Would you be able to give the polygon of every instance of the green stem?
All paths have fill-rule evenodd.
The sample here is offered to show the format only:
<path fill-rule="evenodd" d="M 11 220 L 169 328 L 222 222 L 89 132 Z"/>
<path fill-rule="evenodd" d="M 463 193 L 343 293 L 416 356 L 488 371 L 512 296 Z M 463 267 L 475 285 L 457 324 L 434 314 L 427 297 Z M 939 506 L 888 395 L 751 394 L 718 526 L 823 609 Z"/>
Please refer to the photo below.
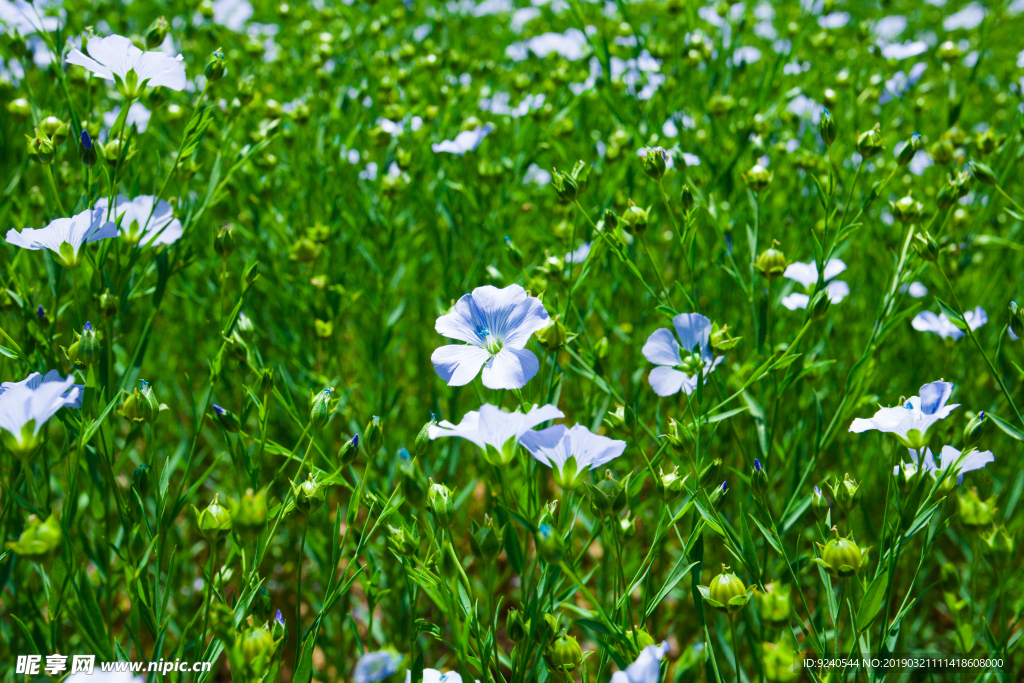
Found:
<path fill-rule="evenodd" d="M 734 661 L 735 677 L 736 683 L 740 683 L 740 672 L 739 657 L 737 645 L 737 640 L 735 628 L 735 615 L 729 615 L 729 619 L 732 643 Z"/>
<path fill-rule="evenodd" d="M 665 298 L 674 309 L 675 305 L 672 300 L 671 295 L 663 279 L 660 268 L 649 248 L 648 242 L 638 235 L 638 240 L 642 244 L 654 271 L 660 286 L 664 294 Z"/>
<path fill-rule="evenodd" d="M 299 546 L 298 567 L 297 595 L 296 608 L 296 639 L 295 662 L 294 666 L 297 671 L 301 651 L 302 632 L 301 625 L 302 583 L 302 570 L 303 566 L 305 542 L 308 528 L 308 520 L 309 516 L 307 513 L 304 517 L 303 530 Z"/>
<path fill-rule="evenodd" d="M 67 215 L 61 201 L 50 166 L 50 164 L 43 164 L 44 169 L 48 180 L 49 185 L 54 196 L 55 201 L 62 217 L 66 217 Z"/>
<path fill-rule="evenodd" d="M 212 541 L 210 544 L 210 557 L 208 571 L 208 578 L 207 593 L 202 634 L 199 644 L 200 650 L 204 649 L 209 623 L 209 618 L 211 609 L 213 593 L 216 565 L 217 547 L 218 541 Z"/>
<path fill-rule="evenodd" d="M 1015 209 L 1020 215 L 1024 215 L 1024 209 L 1017 202 L 1012 199 L 1009 194 L 1005 192 L 1001 185 L 996 184 L 995 186 L 999 193 L 1008 201 L 1012 204 Z"/>

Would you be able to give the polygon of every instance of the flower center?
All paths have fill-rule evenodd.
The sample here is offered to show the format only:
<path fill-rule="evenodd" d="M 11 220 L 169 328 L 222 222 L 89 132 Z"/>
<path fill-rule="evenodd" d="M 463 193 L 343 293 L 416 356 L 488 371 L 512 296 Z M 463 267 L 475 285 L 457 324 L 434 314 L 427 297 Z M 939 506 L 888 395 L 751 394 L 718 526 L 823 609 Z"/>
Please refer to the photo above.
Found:
<path fill-rule="evenodd" d="M 496 354 L 502 349 L 503 341 L 490 332 L 488 329 L 485 328 L 480 331 L 480 335 L 484 342 L 484 346 L 489 353 Z"/>
<path fill-rule="evenodd" d="M 690 376 L 696 376 L 705 365 L 700 353 L 692 353 L 684 357 L 681 363 L 677 368 L 678 369 Z"/>

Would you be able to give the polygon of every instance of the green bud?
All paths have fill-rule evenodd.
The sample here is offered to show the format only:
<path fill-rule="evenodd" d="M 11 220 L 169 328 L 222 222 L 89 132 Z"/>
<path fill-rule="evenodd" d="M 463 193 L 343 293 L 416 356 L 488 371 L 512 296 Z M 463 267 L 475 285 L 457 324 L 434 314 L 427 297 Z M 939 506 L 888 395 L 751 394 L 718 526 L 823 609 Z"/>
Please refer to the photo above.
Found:
<path fill-rule="evenodd" d="M 280 609 L 278 609 L 271 626 L 271 633 L 276 643 L 282 643 L 286 642 L 288 629 L 285 619 L 283 617 Z"/>
<path fill-rule="evenodd" d="M 596 485 L 586 485 L 590 495 L 591 510 L 594 516 L 601 519 L 616 515 L 625 507 L 626 497 L 624 483 L 614 479 L 610 470 L 606 470 L 604 478 Z"/>
<path fill-rule="evenodd" d="M 243 106 L 247 105 L 253 101 L 256 90 L 256 83 L 254 74 L 249 74 L 239 79 L 237 86 L 237 96 L 240 102 Z"/>
<path fill-rule="evenodd" d="M 729 571 L 729 567 L 723 564 L 721 573 L 714 577 L 707 588 L 700 591 L 706 602 L 715 609 L 725 614 L 733 614 L 741 610 L 749 601 L 752 594 L 752 589 L 748 589 L 737 575 Z"/>
<path fill-rule="evenodd" d="M 834 484 L 829 485 L 838 508 L 847 513 L 856 506 L 862 496 L 861 486 L 848 472 L 841 483 L 837 480 Z"/>
<path fill-rule="evenodd" d="M 495 521 L 485 514 L 483 526 L 478 526 L 473 522 L 470 538 L 471 551 L 475 558 L 485 563 L 493 563 L 504 548 L 504 539 L 507 527 L 499 527 Z"/>
<path fill-rule="evenodd" d="M 61 144 L 67 139 L 69 128 L 67 123 L 52 115 L 39 122 L 38 132 L 44 135 L 56 146 Z"/>
<path fill-rule="evenodd" d="M 572 175 L 561 172 L 553 168 L 552 179 L 551 185 L 555 190 L 561 202 L 566 203 L 572 203 L 578 197 L 579 189 L 577 181 Z"/>
<path fill-rule="evenodd" d="M 214 499 L 206 508 L 201 511 L 192 506 L 200 534 L 210 543 L 214 544 L 228 535 L 232 528 L 232 520 L 229 511 L 218 502 L 219 494 L 216 494 Z"/>
<path fill-rule="evenodd" d="M 213 407 L 216 418 L 223 429 L 229 433 L 236 433 L 241 430 L 241 426 L 237 417 L 231 412 L 214 403 Z"/>
<path fill-rule="evenodd" d="M 381 449 L 383 444 L 383 430 L 382 423 L 379 417 L 374 415 L 365 427 L 362 442 L 369 458 L 375 457 Z"/>
<path fill-rule="evenodd" d="M 102 144 L 102 152 L 105 163 L 112 168 L 123 168 L 136 153 L 134 143 L 128 143 L 119 137 Z"/>
<path fill-rule="evenodd" d="M 506 622 L 506 635 L 512 642 L 518 644 L 522 642 L 527 635 L 526 625 L 520 612 L 513 608 L 508 611 Z"/>
<path fill-rule="evenodd" d="M 234 225 L 229 223 L 222 226 L 218 231 L 215 237 L 214 244 L 214 250 L 221 258 L 227 258 L 235 251 Z"/>
<path fill-rule="evenodd" d="M 901 167 L 906 166 L 923 147 L 921 136 L 915 132 L 909 139 L 902 144 L 897 154 L 897 164 Z"/>
<path fill-rule="evenodd" d="M 839 578 L 848 578 L 857 574 L 865 562 L 868 549 L 859 547 L 851 538 L 844 538 L 839 536 L 837 528 L 833 526 L 834 537 L 823 546 L 818 544 L 821 558 L 813 558 L 815 562 L 823 567 L 831 576 Z"/>
<path fill-rule="evenodd" d="M 120 412 L 124 418 L 136 424 L 153 423 L 158 417 L 161 407 L 150 384 L 140 378 L 138 387 L 125 399 Z"/>
<path fill-rule="evenodd" d="M 233 530 L 245 541 L 251 541 L 256 540 L 265 528 L 268 518 L 268 509 L 265 492 L 261 491 L 257 493 L 250 487 L 240 499 L 232 512 L 232 520 Z"/>
<path fill-rule="evenodd" d="M 968 165 L 974 177 L 981 182 L 990 185 L 998 185 L 997 180 L 993 171 L 990 167 L 982 163 L 971 160 Z"/>
<path fill-rule="evenodd" d="M 760 497 L 764 497 L 767 493 L 770 487 L 770 480 L 765 469 L 761 464 L 759 459 L 755 458 L 753 470 L 751 476 L 751 487 L 754 494 Z"/>
<path fill-rule="evenodd" d="M 748 188 L 756 192 L 761 192 L 767 189 L 773 178 L 773 174 L 759 164 L 756 164 L 746 172 L 741 174 L 741 177 Z"/>
<path fill-rule="evenodd" d="M 650 212 L 651 208 L 642 209 L 634 204 L 630 198 L 627 203 L 627 209 L 620 218 L 623 224 L 625 231 L 631 235 L 642 236 L 648 228 Z"/>
<path fill-rule="evenodd" d="M 324 388 L 323 390 L 311 396 L 310 407 L 310 419 L 311 425 L 314 430 L 321 430 L 328 422 L 332 413 L 331 405 L 330 404 L 332 388 Z"/>
<path fill-rule="evenodd" d="M 541 524 L 536 533 L 536 543 L 537 553 L 540 558 L 547 563 L 552 564 L 557 564 L 562 561 L 566 550 L 564 539 L 557 529 L 548 524 Z"/>
<path fill-rule="evenodd" d="M 90 322 L 86 321 L 82 334 L 76 333 L 76 340 L 68 349 L 64 349 L 65 354 L 70 362 L 77 366 L 91 366 L 99 360 L 101 346 L 97 335 Z"/>
<path fill-rule="evenodd" d="M 546 351 L 553 352 L 564 347 L 567 342 L 575 338 L 576 334 L 570 334 L 565 326 L 559 319 L 559 315 L 556 314 L 545 327 L 537 331 L 535 335 L 538 342 Z"/>
<path fill-rule="evenodd" d="M 758 612 L 762 619 L 776 626 L 784 625 L 789 622 L 793 611 L 792 598 L 792 586 L 788 584 L 780 584 L 775 582 L 765 584 L 765 592 L 755 591 L 755 598 Z"/>
<path fill-rule="evenodd" d="M 860 134 L 857 140 L 856 147 L 858 152 L 864 160 L 870 159 L 883 151 L 885 147 L 880 132 L 880 124 L 876 123 L 875 127 Z"/>
<path fill-rule="evenodd" d="M 150 489 L 150 480 L 151 470 L 149 466 L 144 463 L 137 467 L 133 474 L 131 488 L 138 492 L 139 497 L 144 498 L 147 496 Z"/>
<path fill-rule="evenodd" d="M 144 37 L 147 49 L 153 50 L 161 45 L 164 41 L 169 32 L 170 28 L 169 22 L 164 16 L 160 16 L 151 23 L 144 33 Z"/>
<path fill-rule="evenodd" d="M 79 157 L 82 164 L 88 168 L 92 168 L 98 160 L 98 152 L 95 145 L 88 132 L 83 129 L 79 142 Z"/>
<path fill-rule="evenodd" d="M 1010 568 L 1015 566 L 1015 538 L 1008 533 L 1005 526 L 1001 525 L 993 529 L 986 535 L 982 536 L 981 551 L 987 562 L 1000 574 L 1007 572 Z"/>
<path fill-rule="evenodd" d="M 40 521 L 36 514 L 29 515 L 17 542 L 6 542 L 7 547 L 21 557 L 27 560 L 43 564 L 50 562 L 61 547 L 63 536 L 59 522 L 53 512 L 45 521 Z"/>
<path fill-rule="evenodd" d="M 900 489 L 905 495 L 911 491 L 915 484 L 919 471 L 917 464 L 910 462 L 902 462 L 894 468 L 894 476 Z"/>
<path fill-rule="evenodd" d="M 895 202 L 890 202 L 890 206 L 895 217 L 903 224 L 913 223 L 917 222 L 920 218 L 924 208 L 921 203 L 913 199 L 909 192 L 908 195 Z"/>
<path fill-rule="evenodd" d="M 706 488 L 717 483 L 722 464 L 722 459 L 716 458 L 703 467 L 698 476 L 698 486 L 701 488 Z"/>
<path fill-rule="evenodd" d="M 547 661 L 554 670 L 561 672 L 571 672 L 576 670 L 583 662 L 582 650 L 576 639 L 566 635 L 564 632 L 548 646 L 547 655 Z"/>
<path fill-rule="evenodd" d="M 28 155 L 31 160 L 41 164 L 47 165 L 52 162 L 55 154 L 54 144 L 49 138 L 41 134 L 37 129 L 35 137 L 29 137 L 26 135 Z"/>
<path fill-rule="evenodd" d="M 817 291 L 812 297 L 808 305 L 809 317 L 813 320 L 819 320 L 825 316 L 830 308 L 832 303 L 830 293 L 827 287 Z"/>
<path fill-rule="evenodd" d="M 212 52 L 205 66 L 205 73 L 206 77 L 211 83 L 221 79 L 225 75 L 227 71 L 223 52 L 221 48 L 218 48 Z"/>
<path fill-rule="evenodd" d="M 646 174 L 650 177 L 657 180 L 662 178 L 665 174 L 667 166 L 667 155 L 665 150 L 660 147 L 648 147 L 642 161 L 643 168 Z"/>
<path fill-rule="evenodd" d="M 631 511 L 627 511 L 626 515 L 618 520 L 618 531 L 623 539 L 630 539 L 635 535 L 636 529 L 636 518 Z"/>
<path fill-rule="evenodd" d="M 415 555 L 418 549 L 419 538 L 415 531 L 408 529 L 402 523 L 398 528 L 394 527 L 388 524 L 388 546 L 394 553 L 402 557 L 411 557 Z"/>
<path fill-rule="evenodd" d="M 247 675 L 238 677 L 244 680 L 260 681 L 270 669 L 277 645 L 273 636 L 267 626 L 252 626 L 246 629 L 238 640 L 237 646 L 240 650 L 241 657 L 238 661 L 242 662 Z"/>
<path fill-rule="evenodd" d="M 630 438 L 634 436 L 638 427 L 637 417 L 633 408 L 617 404 L 615 411 L 606 413 L 603 422 L 607 427 L 618 435 L 623 437 Z"/>
<path fill-rule="evenodd" d="M 963 432 L 964 449 L 974 448 L 979 441 L 989 422 L 988 417 L 984 411 L 980 411 L 979 413 L 970 419 Z"/>
<path fill-rule="evenodd" d="M 732 349 L 738 345 L 743 337 L 733 337 L 728 330 L 728 325 L 722 325 L 720 328 L 717 323 L 713 323 L 712 331 L 710 335 L 710 343 L 713 350 L 719 353 L 723 353 Z"/>
<path fill-rule="evenodd" d="M 958 515 L 961 523 L 969 530 L 978 531 L 992 524 L 996 509 L 995 505 L 996 495 L 984 501 L 978 496 L 976 488 L 972 488 L 965 494 L 961 493 L 957 498 Z"/>
<path fill-rule="evenodd" d="M 755 263 L 755 268 L 762 276 L 773 280 L 782 276 L 789 264 L 783 252 L 775 248 L 779 243 L 773 240 L 772 246 L 761 253 L 758 257 Z"/>
<path fill-rule="evenodd" d="M 823 495 L 819 487 L 815 485 L 811 503 L 811 508 L 814 515 L 818 521 L 824 520 L 828 516 L 829 510 L 829 505 L 827 500 Z"/>
<path fill-rule="evenodd" d="M 543 613 L 542 617 L 538 623 L 536 637 L 538 643 L 545 646 L 551 643 L 555 638 L 559 631 L 559 625 L 558 618 L 554 615 L 550 613 Z M 527 621 L 527 629 L 529 632 L 531 622 Z"/>
<path fill-rule="evenodd" d="M 506 253 L 510 263 L 516 270 L 522 270 L 524 263 L 523 255 L 516 245 L 514 244 L 509 236 L 505 236 L 504 240 L 506 247 Z"/>
<path fill-rule="evenodd" d="M 295 498 L 295 507 L 302 513 L 307 516 L 318 510 L 326 499 L 328 486 L 327 485 L 317 481 L 314 473 L 310 472 L 306 480 L 299 486 L 292 485 L 292 491 Z"/>
<path fill-rule="evenodd" d="M 427 501 L 428 507 L 438 527 L 443 528 L 450 528 L 454 520 L 455 509 L 453 496 L 451 490 L 443 484 L 435 483 L 429 478 L 428 483 Z"/>
<path fill-rule="evenodd" d="M 819 124 L 819 131 L 823 140 L 827 146 L 831 147 L 837 136 L 837 127 L 832 114 L 828 109 L 824 109 Z"/>
<path fill-rule="evenodd" d="M 604 229 L 608 231 L 614 231 L 618 225 L 619 220 L 615 213 L 610 209 L 606 209 L 603 217 Z"/>
<path fill-rule="evenodd" d="M 913 245 L 914 249 L 923 260 L 933 263 L 937 262 L 940 251 L 939 245 L 927 230 L 915 233 Z"/>
<path fill-rule="evenodd" d="M 258 373 L 257 387 L 262 396 L 268 396 L 274 387 L 275 376 L 275 372 L 273 368 L 264 368 Z"/>
<path fill-rule="evenodd" d="M 659 472 L 655 482 L 655 489 L 658 496 L 666 503 L 670 503 L 680 498 L 685 490 L 685 482 L 689 476 L 681 476 L 679 470 L 679 466 L 674 466 L 669 472 L 665 472 L 659 466 Z"/>
<path fill-rule="evenodd" d="M 695 204 L 695 200 L 692 189 L 688 184 L 684 184 L 681 193 L 680 199 L 684 212 L 688 214 L 691 211 Z"/>

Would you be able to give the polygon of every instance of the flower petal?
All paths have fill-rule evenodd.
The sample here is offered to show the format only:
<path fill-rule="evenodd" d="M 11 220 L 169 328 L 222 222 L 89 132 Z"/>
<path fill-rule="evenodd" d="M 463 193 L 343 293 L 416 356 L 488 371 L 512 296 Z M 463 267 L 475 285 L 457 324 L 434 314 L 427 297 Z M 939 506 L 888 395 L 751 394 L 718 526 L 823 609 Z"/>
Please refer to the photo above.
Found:
<path fill-rule="evenodd" d="M 818 278 L 818 273 L 816 263 L 812 262 L 807 263 L 801 262 L 794 262 L 789 264 L 783 274 L 785 278 L 793 280 L 799 283 L 805 287 L 809 287 L 816 283 Z"/>
<path fill-rule="evenodd" d="M 673 333 L 666 328 L 659 328 L 650 335 L 642 350 L 644 357 L 653 364 L 664 366 L 673 366 L 681 364 L 680 347 Z"/>
<path fill-rule="evenodd" d="M 491 354 L 484 349 L 466 345 L 447 345 L 436 349 L 431 356 L 431 360 L 434 365 L 435 372 L 451 386 L 462 386 L 472 381 L 480 371 L 481 367 L 487 362 Z"/>
<path fill-rule="evenodd" d="M 708 345 L 712 324 L 710 319 L 698 313 L 676 315 L 672 320 L 682 349 L 689 352 L 698 347 L 703 351 Z"/>
<path fill-rule="evenodd" d="M 182 91 L 186 86 L 186 72 L 180 56 L 176 58 L 160 52 L 144 52 L 139 59 L 136 69 L 140 83 L 148 81 L 149 87 L 167 87 L 176 91 Z"/>
<path fill-rule="evenodd" d="M 828 295 L 834 305 L 842 301 L 850 293 L 850 289 L 847 283 L 843 281 L 832 281 L 827 284 Z"/>
<path fill-rule="evenodd" d="M 685 373 L 670 367 L 660 366 L 653 369 L 648 376 L 649 383 L 656 394 L 663 397 L 673 395 L 679 392 L 690 379 Z"/>
<path fill-rule="evenodd" d="M 85 68 L 98 76 L 107 80 L 113 80 L 112 70 L 87 56 L 76 48 L 70 51 L 66 58 L 67 63 L 84 67 Z"/>
<path fill-rule="evenodd" d="M 793 293 L 782 298 L 781 302 L 783 306 L 790 310 L 806 309 L 809 303 L 809 297 L 807 294 L 799 293 Z"/>
<path fill-rule="evenodd" d="M 924 385 L 920 389 L 920 410 L 926 415 L 930 415 L 934 414 L 942 408 L 950 398 L 954 384 L 940 380 Z"/>
<path fill-rule="evenodd" d="M 847 269 L 847 265 L 842 260 L 833 258 L 826 263 L 824 270 L 824 280 L 829 281 L 831 280 Z"/>
<path fill-rule="evenodd" d="M 505 347 L 484 366 L 482 374 L 483 385 L 492 389 L 520 389 L 539 372 L 539 361 L 533 352 L 525 349 Z"/>

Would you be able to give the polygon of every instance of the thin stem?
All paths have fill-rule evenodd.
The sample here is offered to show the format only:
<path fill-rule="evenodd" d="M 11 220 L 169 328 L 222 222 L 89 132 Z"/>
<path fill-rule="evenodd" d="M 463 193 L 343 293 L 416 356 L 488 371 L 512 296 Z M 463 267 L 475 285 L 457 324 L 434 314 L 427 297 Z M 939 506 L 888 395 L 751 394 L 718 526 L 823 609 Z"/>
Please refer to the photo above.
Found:
<path fill-rule="evenodd" d="M 1010 202 L 1018 213 L 1024 215 L 1024 209 L 1015 201 L 1010 196 L 1000 185 L 996 184 L 995 186 L 998 191 L 1006 200 Z"/>
<path fill-rule="evenodd" d="M 302 582 L 302 571 L 304 556 L 304 551 L 308 525 L 309 516 L 307 513 L 304 517 L 303 530 L 299 546 L 298 567 L 297 595 L 296 606 L 296 639 L 295 662 L 294 666 L 297 671 L 301 650 L 302 633 L 301 624 Z"/>
<path fill-rule="evenodd" d="M 660 268 L 653 255 L 646 240 L 638 236 L 638 240 L 641 242 L 654 270 L 657 279 L 667 301 L 674 307 L 675 305 L 671 297 L 671 295 L 663 279 Z"/>
<path fill-rule="evenodd" d="M 735 615 L 730 615 L 729 619 L 731 635 L 734 661 L 735 677 L 736 683 L 740 683 L 740 672 L 739 657 L 737 645 L 737 640 L 735 628 Z"/>
<path fill-rule="evenodd" d="M 49 164 L 43 164 L 44 169 L 51 189 L 58 208 L 62 217 L 67 216 L 59 195 L 51 169 Z"/>
<path fill-rule="evenodd" d="M 204 648 L 208 629 L 213 593 L 218 540 L 210 542 L 210 557 L 208 569 L 208 579 L 206 603 L 205 608 L 204 621 L 201 638 L 199 642 L 199 647 Z"/>

